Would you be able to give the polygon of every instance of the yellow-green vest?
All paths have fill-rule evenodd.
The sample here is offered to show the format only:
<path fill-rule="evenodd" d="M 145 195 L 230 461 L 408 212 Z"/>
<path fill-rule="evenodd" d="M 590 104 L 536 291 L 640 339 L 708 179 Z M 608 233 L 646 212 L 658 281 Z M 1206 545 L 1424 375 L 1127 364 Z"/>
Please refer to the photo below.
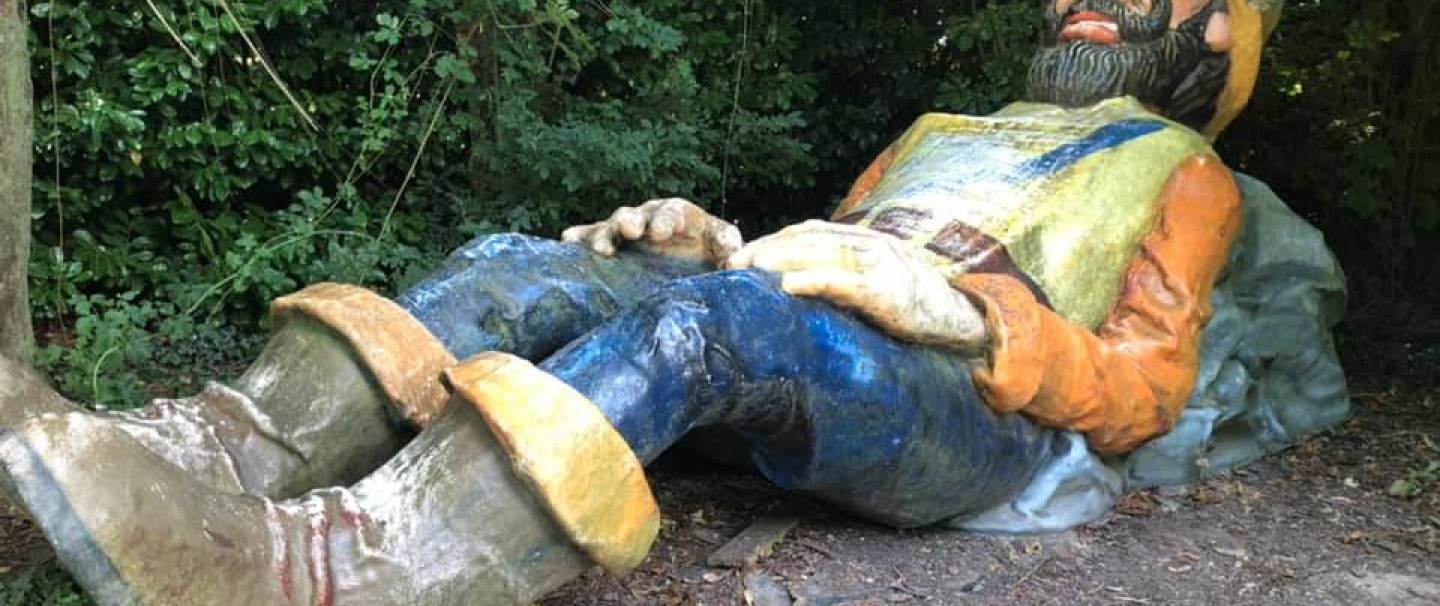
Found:
<path fill-rule="evenodd" d="M 847 216 L 849 221 L 922 242 L 935 242 L 960 228 L 977 230 L 1002 245 L 1015 265 L 1041 289 L 1057 313 L 1086 327 L 1097 328 L 1116 303 L 1126 270 L 1144 237 L 1155 227 L 1162 190 L 1178 166 L 1191 157 L 1214 154 L 1207 141 L 1196 132 L 1151 113 L 1130 97 L 1077 110 L 1049 105 L 1018 102 L 987 118 L 933 113 L 921 117 L 893 146 L 894 161 L 878 185 Z"/>

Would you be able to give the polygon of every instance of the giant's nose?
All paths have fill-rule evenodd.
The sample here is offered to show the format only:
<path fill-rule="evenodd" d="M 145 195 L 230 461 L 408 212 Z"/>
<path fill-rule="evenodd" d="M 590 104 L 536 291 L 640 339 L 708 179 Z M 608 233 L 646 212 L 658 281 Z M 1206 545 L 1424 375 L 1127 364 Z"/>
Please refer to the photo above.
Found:
<path fill-rule="evenodd" d="M 1172 10 L 1171 25 L 1172 29 L 1192 17 L 1211 4 L 1213 0 L 1172 0 Z"/>

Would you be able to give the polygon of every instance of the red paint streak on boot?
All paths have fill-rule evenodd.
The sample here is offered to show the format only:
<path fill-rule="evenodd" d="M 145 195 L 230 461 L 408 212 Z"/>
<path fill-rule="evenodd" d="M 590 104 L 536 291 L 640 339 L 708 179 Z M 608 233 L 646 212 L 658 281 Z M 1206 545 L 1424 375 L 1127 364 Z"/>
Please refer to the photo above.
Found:
<path fill-rule="evenodd" d="M 307 507 L 307 527 L 309 574 L 312 587 L 312 606 L 334 606 L 334 593 L 333 582 L 330 572 L 330 559 L 328 539 L 331 528 L 331 523 L 326 514 L 324 502 L 319 502 L 315 508 Z"/>
<path fill-rule="evenodd" d="M 293 580 L 291 574 L 290 554 L 279 512 L 271 501 L 266 498 L 265 503 L 266 514 L 265 519 L 271 540 L 272 559 L 274 570 L 282 592 L 287 601 L 293 600 Z"/>
<path fill-rule="evenodd" d="M 365 512 L 347 507 L 342 503 L 339 511 L 341 519 L 344 523 L 362 533 L 370 521 L 369 517 Z"/>

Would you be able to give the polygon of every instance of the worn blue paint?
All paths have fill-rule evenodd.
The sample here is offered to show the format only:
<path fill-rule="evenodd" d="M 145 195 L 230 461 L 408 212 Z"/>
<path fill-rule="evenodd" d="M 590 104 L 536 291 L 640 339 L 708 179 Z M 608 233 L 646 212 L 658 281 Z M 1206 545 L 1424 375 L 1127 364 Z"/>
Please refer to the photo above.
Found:
<path fill-rule="evenodd" d="M 697 264 L 643 255 L 625 255 L 615 258 L 601 257 L 579 247 L 550 240 L 513 234 L 480 237 L 454 251 L 438 270 L 396 299 L 460 360 L 488 351 L 504 351 L 534 360 L 541 359 L 670 280 L 702 270 Z"/>
<path fill-rule="evenodd" d="M 1167 129 L 1167 124 L 1157 120 L 1136 118 L 1107 124 L 1084 138 L 1063 144 L 1039 157 L 1018 166 L 1012 176 L 1012 182 L 1023 183 L 1055 174 L 1096 153 L 1117 147 L 1141 137 Z"/>
<path fill-rule="evenodd" d="M 705 273 L 680 278 L 696 269 L 632 256 L 608 261 L 575 247 L 518 236 L 501 236 L 478 241 L 457 252 L 445 269 L 399 299 L 461 358 L 487 347 L 523 354 L 591 399 L 647 464 L 696 427 L 723 426 L 738 432 L 760 472 L 780 486 L 809 492 L 873 520 L 897 526 L 924 525 L 999 505 L 1022 489 L 1050 451 L 1053 435 L 1017 415 L 994 415 L 975 393 L 965 361 L 948 352 L 898 342 L 823 302 L 786 295 L 771 276 L 755 270 Z M 568 343 L 551 355 L 549 344 Z"/>

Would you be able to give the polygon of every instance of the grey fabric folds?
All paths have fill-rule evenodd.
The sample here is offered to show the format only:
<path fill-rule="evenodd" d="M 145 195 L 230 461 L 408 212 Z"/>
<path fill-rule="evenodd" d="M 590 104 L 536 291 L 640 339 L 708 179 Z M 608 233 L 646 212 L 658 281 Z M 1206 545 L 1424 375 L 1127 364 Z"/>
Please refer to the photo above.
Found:
<path fill-rule="evenodd" d="M 948 522 L 951 527 L 988 532 L 1027 533 L 1055 531 L 1096 519 L 1112 508 L 1124 490 L 1150 486 L 1188 483 L 1241 466 L 1287 447 L 1346 420 L 1350 414 L 1350 399 L 1331 333 L 1343 315 L 1346 301 L 1345 277 L 1319 231 L 1291 211 L 1265 184 L 1244 174 L 1235 173 L 1244 198 L 1245 225 L 1213 294 L 1214 315 L 1205 331 L 1197 386 L 1174 430 L 1123 457 L 1103 462 L 1091 452 L 1073 447 L 1057 453 L 1025 490 L 1009 503 L 979 515 Z"/>

